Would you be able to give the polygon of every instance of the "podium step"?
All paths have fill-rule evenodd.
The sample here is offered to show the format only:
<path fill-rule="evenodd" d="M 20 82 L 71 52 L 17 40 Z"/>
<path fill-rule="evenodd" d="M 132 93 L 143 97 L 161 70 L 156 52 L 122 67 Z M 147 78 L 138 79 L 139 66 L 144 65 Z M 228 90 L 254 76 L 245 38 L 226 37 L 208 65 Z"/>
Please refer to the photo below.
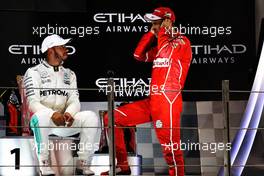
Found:
<path fill-rule="evenodd" d="M 109 165 L 109 155 L 107 154 L 94 154 L 92 162 L 93 167 L 90 169 L 94 171 L 96 175 L 100 175 L 101 172 L 109 170 L 109 166 L 106 166 L 107 165 Z M 142 162 L 142 157 L 141 155 L 138 155 L 134 156 L 128 156 L 128 161 L 130 166 L 131 164 L 131 175 L 142 175 L 142 166 L 141 168 Z M 100 166 L 103 165 L 104 165 L 104 166 Z"/>
<path fill-rule="evenodd" d="M 9 138 L 0 138 L 0 151 L 1 155 L 0 160 L 0 175 L 7 176 L 34 176 L 38 175 L 38 163 L 35 150 L 34 144 L 33 137 L 11 137 Z M 54 150 L 50 151 L 51 163 L 53 165 L 63 165 L 66 167 L 53 167 L 57 174 L 56 176 L 58 176 L 60 171 L 64 173 L 61 175 L 74 175 L 75 168 L 74 168 L 77 157 L 72 157 L 72 150 L 68 150 L 58 151 Z M 100 175 L 101 172 L 109 170 L 109 158 L 108 154 L 97 154 L 99 153 L 93 155 L 91 171 L 92 169 L 96 175 Z M 135 156 L 129 156 L 128 159 L 130 165 L 132 165 L 131 170 L 133 175 L 142 175 L 142 158 L 139 154 Z M 68 140 L 63 140 L 63 143 L 71 143 L 71 140 L 67 139 Z M 19 165 L 19 168 L 15 168 L 15 165 Z M 55 140 L 54 142 L 59 142 Z"/>

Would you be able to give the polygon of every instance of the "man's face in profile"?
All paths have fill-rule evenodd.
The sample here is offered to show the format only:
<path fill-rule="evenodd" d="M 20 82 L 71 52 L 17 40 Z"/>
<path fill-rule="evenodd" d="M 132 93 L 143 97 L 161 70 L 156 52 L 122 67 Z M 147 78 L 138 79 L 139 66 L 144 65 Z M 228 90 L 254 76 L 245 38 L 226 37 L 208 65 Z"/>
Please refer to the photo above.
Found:
<path fill-rule="evenodd" d="M 68 49 L 63 45 L 59 46 L 56 46 L 54 47 L 54 51 L 58 57 L 59 56 L 62 60 L 66 60 L 68 57 Z"/>
<path fill-rule="evenodd" d="M 162 20 L 158 20 L 152 21 L 152 29 L 156 35 L 159 31 L 163 20 L 161 19 Z"/>

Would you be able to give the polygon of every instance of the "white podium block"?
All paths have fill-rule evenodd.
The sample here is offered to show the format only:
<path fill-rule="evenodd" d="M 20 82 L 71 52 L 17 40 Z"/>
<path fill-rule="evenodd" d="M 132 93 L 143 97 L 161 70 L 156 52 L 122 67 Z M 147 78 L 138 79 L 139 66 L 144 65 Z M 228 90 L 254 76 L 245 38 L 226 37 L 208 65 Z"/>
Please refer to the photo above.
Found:
<path fill-rule="evenodd" d="M 35 152 L 33 148 L 33 138 L 17 138 L 11 137 L 13 138 L 1 138 L 0 141 L 0 175 L 7 176 L 35 176 L 37 171 L 36 169 L 37 162 L 34 157 L 35 156 Z M 16 162 L 19 164 L 19 168 L 15 169 L 15 163 L 16 155 L 19 155 L 19 161 Z M 15 149 L 20 152 L 11 154 L 11 151 Z"/>
<path fill-rule="evenodd" d="M 94 154 L 91 165 L 94 165 L 90 168 L 95 172 L 95 175 L 100 175 L 101 172 L 108 171 L 109 169 L 109 155 L 107 154 Z M 128 156 L 128 160 L 131 170 L 131 175 L 142 175 L 142 158 L 140 155 L 137 155 L 133 156 Z"/>
<path fill-rule="evenodd" d="M 39 168 L 39 164 L 37 159 L 35 150 L 33 137 L 12 137 L 8 138 L 0 138 L 0 176 L 34 176 L 38 175 Z M 54 171 L 56 172 L 56 176 L 63 175 L 74 175 L 76 162 L 77 158 L 73 158 L 71 150 L 54 150 L 50 151 L 50 155 L 51 165 L 60 167 L 53 167 Z M 95 173 L 95 175 L 100 175 L 101 172 L 109 170 L 109 154 L 94 154 L 91 164 L 91 168 Z M 131 169 L 132 175 L 142 175 L 142 158 L 139 154 L 134 156 L 129 156 L 128 159 L 129 165 L 131 165 Z M 67 140 L 61 139 L 57 140 L 52 138 L 53 143 L 67 143 L 71 144 L 72 140 L 66 139 Z M 15 167 L 17 162 L 17 168 Z"/>

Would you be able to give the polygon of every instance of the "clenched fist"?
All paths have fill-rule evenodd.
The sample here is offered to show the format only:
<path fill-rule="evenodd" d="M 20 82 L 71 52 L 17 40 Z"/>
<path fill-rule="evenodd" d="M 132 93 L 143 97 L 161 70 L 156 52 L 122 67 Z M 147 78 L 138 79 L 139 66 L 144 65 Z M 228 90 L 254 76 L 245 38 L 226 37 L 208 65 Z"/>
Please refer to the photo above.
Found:
<path fill-rule="evenodd" d="M 168 19 L 164 19 L 161 25 L 161 27 L 164 27 L 168 29 L 171 29 L 172 25 L 172 21 L 171 20 L 167 18 Z"/>
<path fill-rule="evenodd" d="M 65 126 L 65 120 L 63 114 L 62 114 L 59 112 L 54 112 L 51 118 L 55 125 L 60 126 Z"/>
<path fill-rule="evenodd" d="M 64 116 L 65 122 L 67 127 L 73 126 L 72 125 L 74 121 L 74 118 L 72 117 L 70 113 L 66 112 L 65 111 Z"/>

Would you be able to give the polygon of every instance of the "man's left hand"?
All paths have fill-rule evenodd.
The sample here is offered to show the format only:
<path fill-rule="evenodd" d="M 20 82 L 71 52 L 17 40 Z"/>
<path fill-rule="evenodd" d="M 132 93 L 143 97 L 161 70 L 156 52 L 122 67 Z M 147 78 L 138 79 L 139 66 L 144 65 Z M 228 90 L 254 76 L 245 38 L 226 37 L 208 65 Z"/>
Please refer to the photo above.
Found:
<path fill-rule="evenodd" d="M 74 121 L 74 119 L 71 115 L 70 113 L 66 112 L 65 111 L 64 116 L 65 122 L 67 127 L 71 127 Z"/>
<path fill-rule="evenodd" d="M 161 25 L 161 27 L 164 27 L 168 29 L 171 29 L 172 25 L 172 21 L 171 20 L 167 18 L 168 19 L 164 19 Z"/>

